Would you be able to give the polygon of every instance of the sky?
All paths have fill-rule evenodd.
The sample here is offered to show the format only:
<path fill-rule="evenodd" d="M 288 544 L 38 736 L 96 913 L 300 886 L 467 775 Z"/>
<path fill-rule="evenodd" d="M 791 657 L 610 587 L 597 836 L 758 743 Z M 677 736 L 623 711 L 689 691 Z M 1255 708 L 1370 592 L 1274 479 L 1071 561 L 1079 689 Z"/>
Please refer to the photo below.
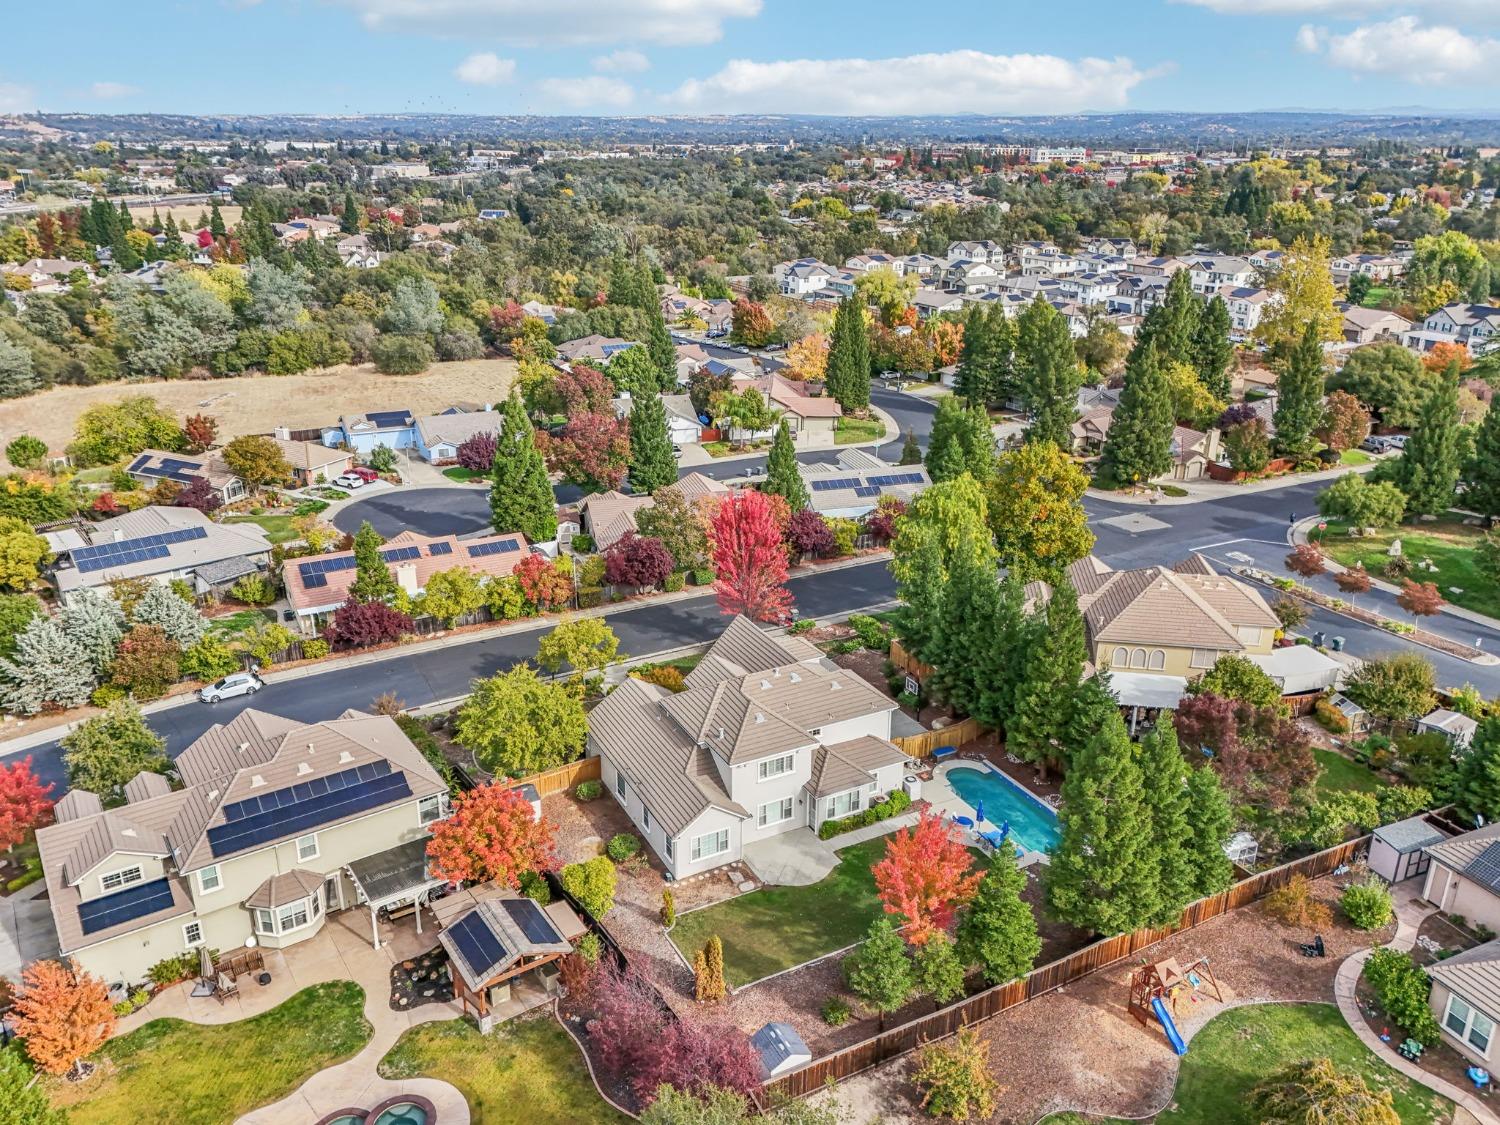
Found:
<path fill-rule="evenodd" d="M 0 112 L 320 113 L 641 114 L 798 113 L 881 115 L 970 113 L 1039 114 L 1133 110 L 1231 111 L 1294 108 L 1357 112 L 1399 107 L 1472 110 L 1500 109 L 1500 0 L 956 0 L 934 5 L 882 0 L 132 0 L 10 0 L 2 23 L 8 48 L 0 53 Z"/>

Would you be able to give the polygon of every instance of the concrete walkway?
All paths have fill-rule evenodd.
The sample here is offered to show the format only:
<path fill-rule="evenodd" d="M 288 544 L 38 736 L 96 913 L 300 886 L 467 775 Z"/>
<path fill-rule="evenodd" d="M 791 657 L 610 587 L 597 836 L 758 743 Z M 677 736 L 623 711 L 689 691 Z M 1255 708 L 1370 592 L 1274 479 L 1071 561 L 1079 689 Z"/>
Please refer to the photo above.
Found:
<path fill-rule="evenodd" d="M 1356 986 L 1371 950 L 1362 950 L 1346 958 L 1339 966 L 1335 980 L 1335 1000 L 1348 1025 L 1366 1046 L 1388 1065 L 1412 1080 L 1450 1099 L 1480 1122 L 1490 1125 L 1500 1125 L 1500 1117 L 1470 1089 L 1462 1088 L 1424 1070 L 1415 1063 L 1403 1057 L 1371 1029 L 1360 1010 L 1356 996 Z M 1409 952 L 1414 946 L 1420 925 L 1427 916 L 1437 912 L 1437 908 L 1419 899 L 1416 890 L 1409 885 L 1395 889 L 1397 933 L 1386 948 Z"/>
<path fill-rule="evenodd" d="M 0 900 L 0 976 L 18 982 L 24 966 L 36 961 L 54 958 L 58 953 L 58 940 L 48 901 L 40 896 L 46 891 L 45 880 L 39 880 L 12 895 Z"/>

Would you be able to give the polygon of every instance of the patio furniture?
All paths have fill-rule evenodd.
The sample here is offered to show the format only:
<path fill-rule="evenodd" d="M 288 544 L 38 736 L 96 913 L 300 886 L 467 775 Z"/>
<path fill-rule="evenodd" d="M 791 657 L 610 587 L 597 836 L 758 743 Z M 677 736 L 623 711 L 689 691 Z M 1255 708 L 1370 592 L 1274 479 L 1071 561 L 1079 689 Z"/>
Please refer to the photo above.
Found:
<path fill-rule="evenodd" d="M 272 981 L 272 976 L 269 972 L 261 971 L 256 979 L 261 986 L 268 986 Z"/>
<path fill-rule="evenodd" d="M 948 745 L 936 748 L 931 755 L 934 761 L 941 761 L 957 755 L 957 747 Z"/>
<path fill-rule="evenodd" d="M 953 821 L 960 826 L 966 828 L 973 828 L 974 822 L 970 817 L 961 815 L 953 816 Z"/>
<path fill-rule="evenodd" d="M 228 997 L 237 995 L 238 991 L 237 982 L 229 977 L 226 973 L 220 972 L 216 979 L 214 991 L 215 998 L 222 1004 Z"/>

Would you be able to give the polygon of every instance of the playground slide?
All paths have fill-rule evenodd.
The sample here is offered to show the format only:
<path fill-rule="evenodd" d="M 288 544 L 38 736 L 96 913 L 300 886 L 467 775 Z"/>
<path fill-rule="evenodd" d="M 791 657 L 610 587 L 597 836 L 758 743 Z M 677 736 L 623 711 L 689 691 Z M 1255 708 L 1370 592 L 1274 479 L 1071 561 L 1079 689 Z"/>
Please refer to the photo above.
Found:
<path fill-rule="evenodd" d="M 1156 1016 L 1162 1025 L 1165 1033 L 1176 1054 L 1180 1056 L 1186 1053 L 1187 1047 L 1180 1035 L 1162 998 L 1159 996 L 1152 999 L 1152 1008 Z"/>

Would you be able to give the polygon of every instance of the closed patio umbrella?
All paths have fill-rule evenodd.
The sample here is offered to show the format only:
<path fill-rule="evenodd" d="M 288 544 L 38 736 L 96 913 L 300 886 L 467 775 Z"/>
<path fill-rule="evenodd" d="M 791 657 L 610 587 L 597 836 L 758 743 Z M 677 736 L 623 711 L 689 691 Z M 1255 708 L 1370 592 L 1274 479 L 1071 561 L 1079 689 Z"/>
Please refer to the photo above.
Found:
<path fill-rule="evenodd" d="M 199 945 L 200 959 L 200 977 L 205 980 L 212 981 L 214 978 L 213 964 L 210 957 L 209 951 L 206 945 Z"/>
<path fill-rule="evenodd" d="M 975 810 L 975 816 L 976 824 L 982 824 L 985 820 L 984 808 L 982 798 L 977 803 Z"/>

